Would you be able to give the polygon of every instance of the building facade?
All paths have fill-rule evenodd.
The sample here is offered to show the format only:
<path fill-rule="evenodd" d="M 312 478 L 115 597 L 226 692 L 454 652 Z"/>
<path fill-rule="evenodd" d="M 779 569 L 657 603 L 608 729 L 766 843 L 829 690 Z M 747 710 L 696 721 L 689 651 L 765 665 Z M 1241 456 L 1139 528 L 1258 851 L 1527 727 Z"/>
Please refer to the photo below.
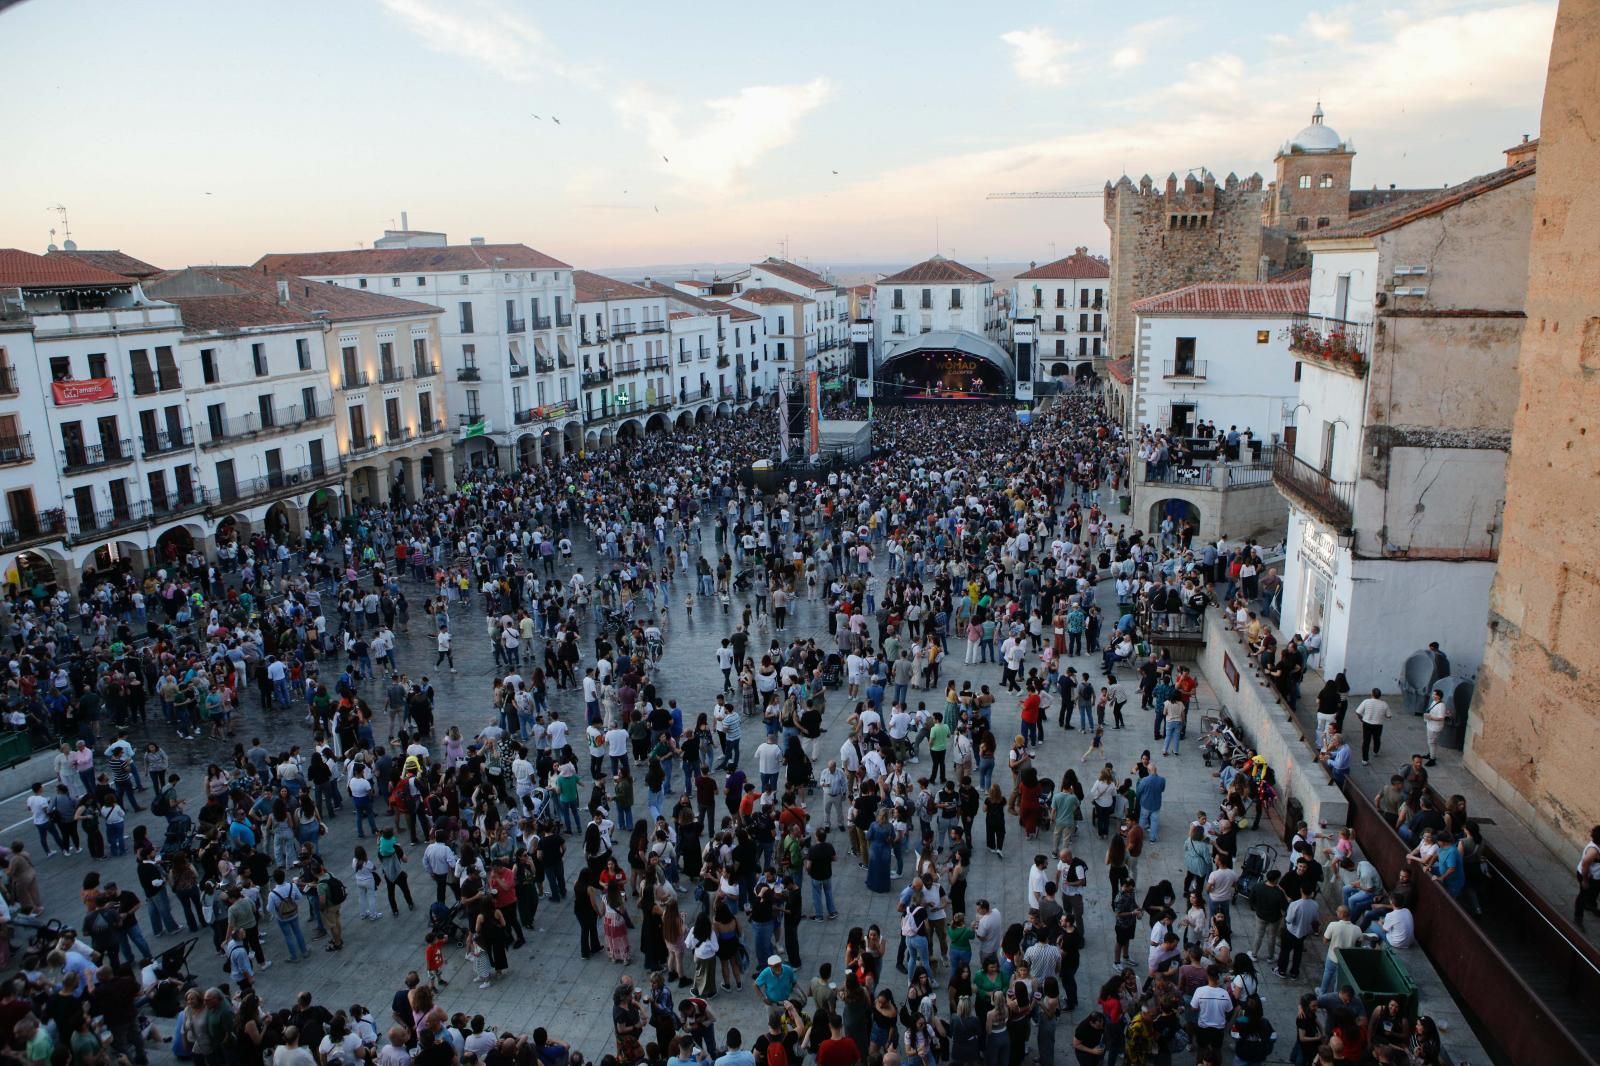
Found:
<path fill-rule="evenodd" d="M 1348 671 L 1353 686 L 1382 685 L 1399 674 L 1404 656 L 1438 640 L 1461 676 L 1476 670 L 1487 632 L 1489 586 L 1501 546 L 1506 457 L 1517 393 L 1516 362 L 1523 326 L 1528 244 L 1533 215 L 1534 163 L 1529 160 L 1444 190 L 1421 202 L 1410 200 L 1354 215 L 1344 228 L 1326 230 L 1306 243 L 1312 258 L 1308 316 L 1292 325 L 1290 345 L 1302 365 L 1293 444 L 1275 454 L 1274 480 L 1291 504 L 1281 615 L 1285 628 L 1301 632 L 1320 624 L 1327 672 Z"/>
<path fill-rule="evenodd" d="M 876 281 L 872 303 L 877 312 L 875 346 L 880 363 L 890 358 L 895 349 L 928 332 L 954 332 L 975 334 L 995 343 L 1009 338 L 1009 323 L 1003 320 L 992 277 L 939 255 Z"/>
<path fill-rule="evenodd" d="M 582 410 L 586 447 L 596 447 L 641 432 L 646 425 L 661 426 L 671 413 L 673 392 L 667 300 L 657 291 L 583 270 L 573 271 L 578 321 L 579 372 L 583 387 Z"/>
<path fill-rule="evenodd" d="M 806 297 L 816 302 L 814 318 L 815 333 L 806 338 L 808 368 L 827 374 L 844 370 L 848 363 L 849 331 L 851 303 L 849 291 L 839 286 L 825 276 L 800 265 L 777 258 L 770 258 L 751 265 L 747 278 L 742 282 L 741 289 L 771 288 Z"/>
<path fill-rule="evenodd" d="M 1018 274 L 1010 302 L 1014 320 L 1033 322 L 1035 341 L 1034 381 L 1073 383 L 1094 376 L 1096 366 L 1104 360 L 1110 264 L 1103 258 L 1090 255 L 1086 246 L 1078 246 L 1071 255 Z"/>
<path fill-rule="evenodd" d="M 444 310 L 439 327 L 441 369 L 450 408 L 456 415 L 456 461 L 470 466 L 509 465 L 527 456 L 518 446 L 534 426 L 540 452 L 576 450 L 583 442 L 575 319 L 575 293 L 571 266 L 523 244 L 488 244 L 475 237 L 466 245 L 450 245 L 443 234 L 392 230 L 371 250 L 266 254 L 256 264 L 274 271 L 425 302 Z M 528 411 L 539 412 L 530 424 Z"/>

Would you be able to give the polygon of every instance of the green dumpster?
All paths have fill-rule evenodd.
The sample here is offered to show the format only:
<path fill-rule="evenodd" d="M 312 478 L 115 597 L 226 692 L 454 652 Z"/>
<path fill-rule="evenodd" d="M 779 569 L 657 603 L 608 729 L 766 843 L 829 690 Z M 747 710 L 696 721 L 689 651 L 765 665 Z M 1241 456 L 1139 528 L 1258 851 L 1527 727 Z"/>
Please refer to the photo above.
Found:
<path fill-rule="evenodd" d="M 1120 513 L 1126 515 L 1130 513 L 1131 509 L 1131 495 L 1124 495 L 1118 496 L 1118 501 Z"/>
<path fill-rule="evenodd" d="M 28 760 L 33 755 L 33 745 L 27 732 L 0 732 L 0 768 L 8 768 Z"/>
<path fill-rule="evenodd" d="M 1386 943 L 1378 948 L 1345 948 L 1340 951 L 1338 971 L 1340 985 L 1351 984 L 1368 1013 L 1392 999 L 1399 999 L 1403 1016 L 1417 1018 L 1418 1000 L 1417 987 L 1402 962 Z"/>

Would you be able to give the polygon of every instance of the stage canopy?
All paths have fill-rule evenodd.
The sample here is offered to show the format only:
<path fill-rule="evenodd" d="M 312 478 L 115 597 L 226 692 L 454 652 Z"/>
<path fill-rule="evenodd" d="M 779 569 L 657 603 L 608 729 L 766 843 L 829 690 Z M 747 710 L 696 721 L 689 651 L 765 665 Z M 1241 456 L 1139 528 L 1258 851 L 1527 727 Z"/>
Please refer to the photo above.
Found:
<path fill-rule="evenodd" d="M 1011 356 L 1000 346 L 980 335 L 964 331 L 930 331 L 897 346 L 880 362 L 875 378 L 881 384 L 919 392 L 926 390 L 946 395 L 963 392 L 973 395 L 1001 395 L 1009 399 L 1013 388 L 1015 373 Z"/>

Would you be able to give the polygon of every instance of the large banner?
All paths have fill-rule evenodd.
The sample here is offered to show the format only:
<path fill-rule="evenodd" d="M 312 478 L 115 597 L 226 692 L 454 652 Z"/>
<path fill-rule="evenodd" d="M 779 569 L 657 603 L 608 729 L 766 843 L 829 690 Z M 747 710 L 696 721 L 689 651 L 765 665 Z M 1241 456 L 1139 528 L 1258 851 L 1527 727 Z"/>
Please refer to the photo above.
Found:
<path fill-rule="evenodd" d="M 818 371 L 809 371 L 807 386 L 808 421 L 809 439 L 809 455 L 813 458 L 820 454 L 820 393 Z"/>
<path fill-rule="evenodd" d="M 780 462 L 787 463 L 789 459 L 790 444 L 789 433 L 789 399 L 787 391 L 780 386 L 778 394 L 778 402 L 775 406 L 779 432 L 779 456 Z"/>
<path fill-rule="evenodd" d="M 54 401 L 57 406 L 67 406 L 113 399 L 116 397 L 115 379 L 110 378 L 82 379 L 53 381 L 51 385 Z"/>

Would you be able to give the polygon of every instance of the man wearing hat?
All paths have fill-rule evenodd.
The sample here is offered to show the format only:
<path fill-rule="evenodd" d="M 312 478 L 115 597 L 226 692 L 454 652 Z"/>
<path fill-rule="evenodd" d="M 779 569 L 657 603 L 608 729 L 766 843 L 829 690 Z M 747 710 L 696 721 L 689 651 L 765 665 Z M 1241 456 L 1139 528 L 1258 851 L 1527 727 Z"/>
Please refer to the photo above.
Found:
<path fill-rule="evenodd" d="M 754 983 L 756 990 L 767 1004 L 780 1007 L 788 1002 L 795 989 L 797 977 L 794 968 L 786 965 L 781 955 L 773 954 L 767 958 L 767 966 L 756 977 Z"/>

